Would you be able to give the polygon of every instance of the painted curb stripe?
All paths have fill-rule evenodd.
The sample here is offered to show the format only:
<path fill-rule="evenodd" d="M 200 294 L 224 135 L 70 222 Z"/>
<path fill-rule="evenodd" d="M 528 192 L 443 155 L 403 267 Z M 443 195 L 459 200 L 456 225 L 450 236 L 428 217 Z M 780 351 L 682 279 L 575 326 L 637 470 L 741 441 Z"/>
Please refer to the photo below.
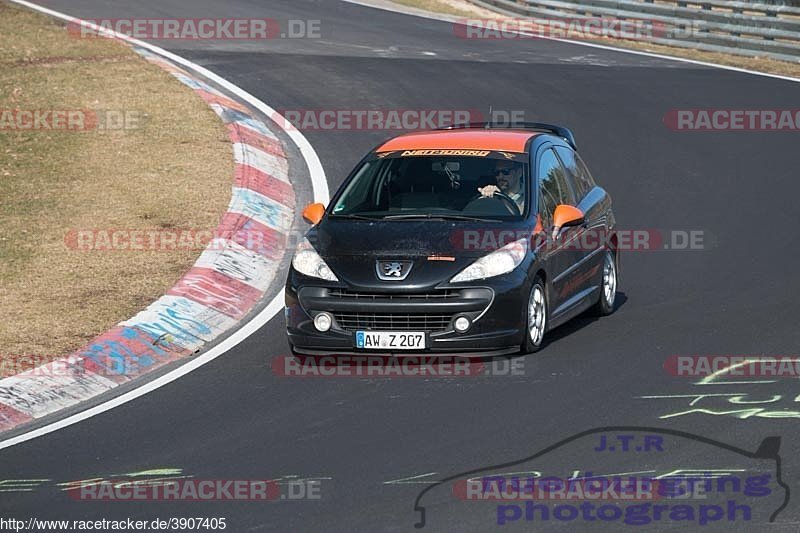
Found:
<path fill-rule="evenodd" d="M 274 135 L 264 123 L 258 120 L 256 120 L 247 115 L 231 109 L 224 108 L 215 104 L 210 105 L 221 117 L 224 122 L 229 123 L 236 122 L 253 130 L 267 137 L 274 137 Z"/>
<path fill-rule="evenodd" d="M 286 229 L 291 223 L 293 216 L 292 211 L 285 206 L 273 199 L 257 192 L 251 189 L 235 187 L 233 190 L 233 199 L 229 211 L 245 215 L 278 231 L 286 231 Z"/>
<path fill-rule="evenodd" d="M 216 112 L 228 130 L 236 165 L 230 205 L 215 233 L 217 237 L 210 242 L 193 267 L 167 293 L 136 315 L 108 331 L 74 354 L 25 373 L 0 380 L 0 431 L 5 431 L 86 400 L 180 358 L 189 356 L 231 329 L 254 308 L 277 274 L 278 262 L 283 255 L 293 220 L 294 192 L 289 182 L 289 164 L 282 144 L 264 123 L 252 117 L 246 105 L 234 100 L 170 62 L 141 48 L 133 48 L 148 61 L 164 69 L 190 88 Z"/>
<path fill-rule="evenodd" d="M 234 320 L 220 312 L 183 297 L 164 295 L 132 318 L 121 323 L 124 325 L 137 327 L 157 336 L 166 335 L 168 340 L 188 350 L 197 351 L 205 344 L 213 340 L 236 324 Z"/>
<path fill-rule="evenodd" d="M 33 418 L 5 404 L 0 404 L 0 431 L 7 431 L 19 425 L 32 421 Z M 7 400 L 11 399 L 11 397 L 4 387 L 0 387 L 0 398 Z"/>
<path fill-rule="evenodd" d="M 172 74 L 180 74 L 189 77 L 190 75 L 187 71 L 179 67 L 171 62 L 140 48 L 135 48 L 136 52 L 144 57 L 148 62 L 152 63 L 166 71 Z"/>
<path fill-rule="evenodd" d="M 172 343 L 167 339 L 135 327 L 116 326 L 94 340 L 86 347 L 75 354 L 83 359 L 83 364 L 87 371 L 103 375 L 119 384 L 124 383 L 173 361 L 192 354 L 190 352 Z"/>
<path fill-rule="evenodd" d="M 245 316 L 254 306 L 263 294 L 253 287 L 212 269 L 194 267 L 166 294 L 174 296 L 181 296 L 216 310 L 238 320 Z"/>
<path fill-rule="evenodd" d="M 234 125 L 241 130 L 246 130 L 245 133 L 250 133 L 278 142 L 278 140 L 271 131 L 266 133 L 254 127 L 252 121 L 242 120 L 241 117 L 227 117 L 234 119 L 229 123 Z M 255 143 L 251 143 L 243 140 L 243 144 L 251 144 L 258 147 Z M 281 151 L 280 156 L 285 157 L 285 154 L 282 154 L 283 148 L 281 145 Z"/>
<path fill-rule="evenodd" d="M 276 200 L 285 206 L 291 208 L 295 205 L 295 197 L 294 190 L 290 184 L 277 178 L 270 174 L 248 165 L 237 164 L 235 173 L 236 179 L 236 186 L 240 188 L 248 188 L 260 194 Z"/>
<path fill-rule="evenodd" d="M 251 218 L 241 214 L 230 212 L 226 212 L 219 226 L 219 231 L 222 237 L 235 243 L 248 250 L 275 261 L 281 258 L 287 245 L 287 235 L 268 227 Z"/>
<path fill-rule="evenodd" d="M 212 269 L 225 274 L 229 277 L 247 284 L 262 292 L 266 291 L 275 275 L 278 267 L 277 263 L 230 240 L 222 239 L 213 239 L 212 244 L 214 250 L 204 252 L 195 263 L 195 267 Z"/>
<path fill-rule="evenodd" d="M 265 136 L 255 131 L 248 128 L 244 125 L 236 122 L 234 122 L 227 125 L 230 136 L 234 143 L 247 144 L 277 157 L 286 158 L 283 148 L 277 138 Z"/>
<path fill-rule="evenodd" d="M 284 157 L 279 157 L 247 144 L 239 143 L 234 143 L 234 151 L 236 164 L 245 164 L 263 171 L 271 175 L 288 183 L 288 160 Z"/>
<path fill-rule="evenodd" d="M 187 74 L 182 73 L 178 72 L 172 72 L 172 75 L 180 81 L 191 88 L 196 90 L 200 89 L 205 91 L 209 93 L 215 93 L 219 94 L 218 91 L 209 85 Z"/>
<path fill-rule="evenodd" d="M 23 374 L 3 379 L 3 388 L 12 395 L 10 402 L 4 399 L 4 403 L 32 418 L 38 418 L 58 410 L 69 407 L 89 397 L 100 394 L 109 390 L 118 384 L 99 375 L 87 372 L 78 372 L 74 375 L 64 375 L 63 371 L 56 375 L 51 371 L 43 370 L 30 374 Z M 54 362 L 49 365 L 58 363 Z"/>
<path fill-rule="evenodd" d="M 209 105 L 213 104 L 231 109 L 234 109 L 244 113 L 248 113 L 247 107 L 229 98 L 219 94 L 209 92 L 203 89 L 195 89 L 195 92 Z"/>

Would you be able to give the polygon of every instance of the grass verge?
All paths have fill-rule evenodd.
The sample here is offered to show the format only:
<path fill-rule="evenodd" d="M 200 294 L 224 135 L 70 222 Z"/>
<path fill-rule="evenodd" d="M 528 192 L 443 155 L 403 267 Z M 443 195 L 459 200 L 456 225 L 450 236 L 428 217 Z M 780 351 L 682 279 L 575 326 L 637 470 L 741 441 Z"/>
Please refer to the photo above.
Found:
<path fill-rule="evenodd" d="M 123 251 L 79 251 L 67 245 L 65 237 L 70 230 L 104 228 L 158 230 L 171 227 L 214 229 L 229 201 L 233 172 L 232 150 L 224 128 L 215 113 L 190 89 L 119 42 L 107 39 L 82 39 L 69 35 L 63 23 L 0 1 L 0 114 L 0 164 L 0 361 L 20 355 L 35 355 L 39 361 L 70 353 L 120 321 L 132 316 L 166 291 L 192 265 L 199 253 L 198 249 L 163 252 Z M 21 110 L 93 110 L 100 117 L 126 117 L 120 129 L 93 129 L 86 131 L 20 129 Z"/>

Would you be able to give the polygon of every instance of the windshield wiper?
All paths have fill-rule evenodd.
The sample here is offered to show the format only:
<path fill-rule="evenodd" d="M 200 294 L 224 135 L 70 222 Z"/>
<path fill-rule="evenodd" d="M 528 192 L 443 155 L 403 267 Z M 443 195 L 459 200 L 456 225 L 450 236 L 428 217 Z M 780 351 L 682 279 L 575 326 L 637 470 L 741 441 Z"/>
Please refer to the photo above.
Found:
<path fill-rule="evenodd" d="M 352 214 L 331 214 L 330 216 L 334 218 L 356 219 L 359 220 L 368 220 L 372 221 L 379 220 L 383 217 L 371 217 L 362 215 Z"/>
<path fill-rule="evenodd" d="M 462 215 L 446 214 L 406 214 L 388 215 L 383 217 L 384 220 L 420 219 L 432 219 L 455 220 L 481 222 L 500 222 L 500 220 L 494 219 L 487 219 Z"/>

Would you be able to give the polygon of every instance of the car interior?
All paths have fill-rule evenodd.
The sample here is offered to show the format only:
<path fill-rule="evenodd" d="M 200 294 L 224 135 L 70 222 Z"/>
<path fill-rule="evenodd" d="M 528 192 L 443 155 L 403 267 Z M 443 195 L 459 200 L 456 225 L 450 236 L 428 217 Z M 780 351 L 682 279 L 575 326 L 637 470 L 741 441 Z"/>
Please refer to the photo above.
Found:
<path fill-rule="evenodd" d="M 439 209 L 461 212 L 472 215 L 487 215 L 506 216 L 519 214 L 510 209 L 506 202 L 490 198 L 481 198 L 477 188 L 496 183 L 493 171 L 495 164 L 495 159 L 411 157 L 391 159 L 377 181 L 380 185 L 376 204 L 380 210 L 395 211 L 426 209 Z"/>

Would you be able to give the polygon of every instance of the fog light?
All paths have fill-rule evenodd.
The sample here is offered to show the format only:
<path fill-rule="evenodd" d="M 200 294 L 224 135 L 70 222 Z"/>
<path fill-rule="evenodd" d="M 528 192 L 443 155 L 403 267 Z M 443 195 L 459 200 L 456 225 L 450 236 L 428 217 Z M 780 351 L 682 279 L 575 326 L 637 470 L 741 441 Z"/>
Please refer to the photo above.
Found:
<path fill-rule="evenodd" d="M 318 314 L 314 319 L 314 324 L 317 330 L 321 332 L 326 332 L 331 328 L 332 322 L 332 318 L 330 314 L 322 312 Z"/>
<path fill-rule="evenodd" d="M 456 332 L 462 333 L 468 330 L 471 326 L 471 322 L 469 318 L 464 316 L 460 316 L 455 320 L 454 325 Z"/>

